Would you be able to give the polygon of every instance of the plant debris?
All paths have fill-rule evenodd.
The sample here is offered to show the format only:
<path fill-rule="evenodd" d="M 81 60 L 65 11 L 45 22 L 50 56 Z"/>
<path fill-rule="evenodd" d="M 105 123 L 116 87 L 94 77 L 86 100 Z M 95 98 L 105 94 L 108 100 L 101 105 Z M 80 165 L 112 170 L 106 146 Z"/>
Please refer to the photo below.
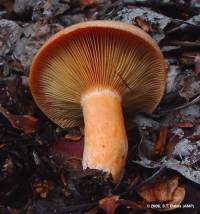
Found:
<path fill-rule="evenodd" d="M 12 114 L 5 109 L 6 108 L 0 107 L 0 113 L 2 113 L 10 122 L 13 128 L 19 129 L 25 132 L 26 134 L 33 133 L 35 132 L 37 128 L 37 124 L 38 120 L 34 117 L 30 115 L 25 115 L 19 116 L 21 115 L 16 115 Z"/>
<path fill-rule="evenodd" d="M 175 177 L 168 178 L 162 181 L 157 181 L 153 184 L 147 184 L 142 187 L 138 190 L 138 194 L 148 202 L 153 204 L 154 202 L 158 206 L 154 208 L 159 208 L 161 211 L 172 210 L 176 209 L 181 204 L 184 199 L 185 195 L 185 191 L 184 187 L 178 186 L 179 178 L 178 176 L 173 176 Z M 161 203 L 163 204 L 158 204 Z"/>
<path fill-rule="evenodd" d="M 200 208 L 200 96 L 200 4 L 198 0 L 183 1 L 161 0 L 67 0 L 0 0 L 0 7 L 0 140 L 0 214 L 15 214 L 28 213 L 38 214 L 65 213 L 104 213 L 108 214 L 121 213 L 150 213 L 155 214 L 165 211 L 178 214 L 187 213 L 197 214 Z M 154 38 L 162 50 L 166 66 L 166 78 L 167 82 L 165 94 L 162 101 L 153 114 L 126 115 L 126 126 L 128 131 L 129 153 L 123 176 L 119 184 L 114 185 L 109 175 L 96 170 L 82 169 L 82 160 L 84 140 L 80 127 L 62 129 L 49 120 L 37 107 L 33 100 L 28 85 L 28 74 L 33 58 L 45 41 L 53 35 L 66 27 L 79 22 L 96 19 L 107 20 L 117 20 L 137 26 Z"/>

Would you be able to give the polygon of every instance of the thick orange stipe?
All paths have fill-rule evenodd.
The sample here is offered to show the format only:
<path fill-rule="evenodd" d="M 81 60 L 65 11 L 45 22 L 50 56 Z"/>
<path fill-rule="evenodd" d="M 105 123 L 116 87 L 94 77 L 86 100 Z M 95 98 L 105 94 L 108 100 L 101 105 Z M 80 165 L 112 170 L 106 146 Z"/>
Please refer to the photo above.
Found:
<path fill-rule="evenodd" d="M 124 167 L 128 149 L 126 132 L 125 128 L 121 104 L 121 97 L 115 92 L 105 89 L 101 90 L 92 91 L 88 94 L 84 95 L 82 100 L 85 100 L 82 102 L 85 128 L 85 143 L 83 157 L 83 168 L 93 168 L 105 171 L 112 174 L 114 181 L 118 180 Z"/>
<path fill-rule="evenodd" d="M 165 84 L 165 77 L 163 57 L 157 44 L 152 40 L 150 36 L 138 28 L 128 24 L 112 21 L 91 21 L 78 24 L 67 28 L 61 31 L 47 41 L 40 50 L 33 61 L 30 74 L 30 87 L 34 100 L 45 114 L 56 123 L 62 127 L 68 127 L 82 124 L 83 120 L 85 124 L 85 132 L 86 146 L 84 150 L 84 156 L 83 165 L 92 168 L 100 168 L 104 171 L 110 172 L 116 181 L 119 177 L 125 163 L 127 142 L 121 107 L 125 108 L 128 112 L 152 112 L 156 107 L 160 101 L 164 92 Z M 115 147 L 114 140 L 118 146 L 117 153 L 121 150 L 121 154 L 124 158 L 117 161 L 118 154 L 114 155 L 112 161 L 107 149 L 115 151 Z M 94 95 L 97 91 L 110 91 L 106 96 Z M 121 99 L 120 103 L 114 99 L 113 94 L 117 94 Z M 87 99 L 87 95 L 93 92 L 93 96 Z M 97 146 L 98 143 L 98 149 L 94 151 Z M 95 153 L 99 151 L 99 156 Z M 119 169 L 116 168 L 119 163 Z M 99 140 L 103 137 L 103 141 Z"/>

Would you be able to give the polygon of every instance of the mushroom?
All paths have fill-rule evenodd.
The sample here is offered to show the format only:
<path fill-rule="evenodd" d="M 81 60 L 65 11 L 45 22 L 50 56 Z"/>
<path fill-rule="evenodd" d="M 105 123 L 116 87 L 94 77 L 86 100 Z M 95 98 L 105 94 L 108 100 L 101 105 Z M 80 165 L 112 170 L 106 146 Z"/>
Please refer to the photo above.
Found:
<path fill-rule="evenodd" d="M 158 105 L 164 92 L 165 86 L 165 77 L 163 57 L 159 48 L 149 35 L 136 27 L 125 23 L 113 21 L 89 21 L 71 26 L 57 33 L 46 42 L 39 51 L 33 61 L 31 68 L 29 82 L 30 87 L 34 100 L 43 112 L 53 121 L 61 127 L 70 127 L 84 125 L 84 132 L 85 140 L 82 164 L 84 169 L 88 168 L 101 170 L 111 174 L 114 181 L 118 182 L 122 174 L 126 159 L 128 150 L 127 137 L 122 109 L 129 112 L 147 112 L 151 113 Z"/>

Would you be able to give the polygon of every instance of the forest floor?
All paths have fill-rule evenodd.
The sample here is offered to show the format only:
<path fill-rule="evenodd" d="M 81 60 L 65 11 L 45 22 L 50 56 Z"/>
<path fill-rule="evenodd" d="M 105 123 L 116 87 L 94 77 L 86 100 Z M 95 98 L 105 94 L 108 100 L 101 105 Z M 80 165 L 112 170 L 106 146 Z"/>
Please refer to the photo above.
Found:
<path fill-rule="evenodd" d="M 0 161 L 0 214 L 25 214 L 103 213 L 111 214 L 116 213 L 141 213 L 152 214 L 156 213 L 195 214 L 200 214 L 200 75 L 200 0 L 195 0 L 0 0 Z M 118 185 L 114 185 L 108 176 L 96 170 L 82 170 L 81 162 L 84 140 L 81 129 L 77 128 L 62 129 L 49 120 L 38 108 L 34 102 L 28 87 L 28 78 L 30 66 L 33 58 L 41 46 L 50 36 L 70 25 L 89 20 L 111 20 L 117 20 L 135 25 L 147 32 L 159 45 L 165 58 L 167 82 L 164 98 L 153 114 L 136 114 L 127 124 L 129 147 L 128 157 L 123 178 Z M 61 154 L 64 148 L 66 155 Z"/>

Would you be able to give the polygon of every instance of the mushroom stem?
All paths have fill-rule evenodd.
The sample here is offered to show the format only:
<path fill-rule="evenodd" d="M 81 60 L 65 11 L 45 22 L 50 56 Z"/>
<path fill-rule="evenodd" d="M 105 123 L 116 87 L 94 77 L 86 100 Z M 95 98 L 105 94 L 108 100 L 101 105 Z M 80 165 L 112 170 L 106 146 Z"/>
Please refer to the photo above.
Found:
<path fill-rule="evenodd" d="M 128 146 L 127 142 L 127 138 L 121 104 L 121 98 L 119 94 L 115 91 L 110 89 L 97 89 L 89 92 L 83 95 L 81 102 L 83 109 L 84 120 L 85 126 L 85 142 L 83 156 L 83 167 L 84 169 L 88 168 L 101 170 L 105 172 L 111 173 L 113 179 L 116 183 L 119 180 L 124 167 L 127 155 Z"/>

